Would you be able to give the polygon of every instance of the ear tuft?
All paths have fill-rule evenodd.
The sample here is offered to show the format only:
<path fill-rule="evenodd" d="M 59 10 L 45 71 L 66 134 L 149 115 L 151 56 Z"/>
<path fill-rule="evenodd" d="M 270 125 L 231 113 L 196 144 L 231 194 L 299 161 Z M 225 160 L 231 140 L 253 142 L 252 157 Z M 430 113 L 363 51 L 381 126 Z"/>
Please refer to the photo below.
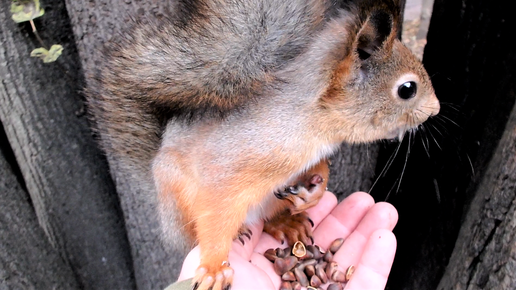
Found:
<path fill-rule="evenodd" d="M 394 28 L 392 15 L 382 10 L 376 10 L 371 12 L 371 15 L 366 20 L 359 32 L 357 36 L 357 47 L 356 45 L 357 52 L 361 60 L 364 60 L 368 58 L 375 52 L 379 50 L 382 46 L 387 45 L 385 42 L 393 32 Z"/>

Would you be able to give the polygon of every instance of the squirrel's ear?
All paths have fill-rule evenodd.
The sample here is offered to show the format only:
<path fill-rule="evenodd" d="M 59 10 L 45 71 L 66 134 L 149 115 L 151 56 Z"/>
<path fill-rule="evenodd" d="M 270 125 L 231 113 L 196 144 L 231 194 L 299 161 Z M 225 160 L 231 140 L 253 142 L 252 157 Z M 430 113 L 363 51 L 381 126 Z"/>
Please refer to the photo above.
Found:
<path fill-rule="evenodd" d="M 365 21 L 357 34 L 356 43 L 356 50 L 361 60 L 364 60 L 368 58 L 379 49 L 384 48 L 389 51 L 396 36 L 396 32 L 397 28 L 394 22 L 393 15 L 381 10 L 376 10 L 371 13 Z"/>

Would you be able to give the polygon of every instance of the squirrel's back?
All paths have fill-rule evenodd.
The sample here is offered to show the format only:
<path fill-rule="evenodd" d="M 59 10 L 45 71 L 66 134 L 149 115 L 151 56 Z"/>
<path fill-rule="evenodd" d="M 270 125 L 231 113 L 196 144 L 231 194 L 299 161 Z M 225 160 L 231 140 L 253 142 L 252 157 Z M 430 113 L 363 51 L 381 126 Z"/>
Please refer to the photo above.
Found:
<path fill-rule="evenodd" d="M 183 0 L 178 3 L 175 14 L 159 19 L 145 19 L 145 23 L 137 20 L 131 28 L 111 41 L 107 47 L 106 59 L 97 76 L 97 80 L 107 91 L 115 92 L 143 103 L 147 102 L 163 110 L 177 114 L 187 112 L 213 110 L 220 113 L 243 104 L 261 92 L 263 87 L 276 81 L 272 73 L 280 69 L 305 50 L 311 38 L 322 26 L 329 1 L 310 0 L 292 1 L 261 0 L 227 1 Z"/>

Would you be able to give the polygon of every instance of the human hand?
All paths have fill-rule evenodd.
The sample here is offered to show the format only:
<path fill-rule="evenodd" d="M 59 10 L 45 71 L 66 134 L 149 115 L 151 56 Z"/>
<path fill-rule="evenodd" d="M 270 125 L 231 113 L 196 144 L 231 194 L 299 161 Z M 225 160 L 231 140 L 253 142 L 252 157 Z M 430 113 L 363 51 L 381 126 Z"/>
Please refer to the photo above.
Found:
<path fill-rule="evenodd" d="M 344 272 L 350 265 L 355 265 L 355 271 L 351 279 L 343 289 L 376 290 L 384 289 L 392 264 L 396 248 L 396 240 L 392 232 L 398 218 L 397 212 L 392 205 L 382 202 L 375 204 L 373 199 L 369 194 L 361 192 L 354 193 L 337 205 L 337 200 L 333 194 L 326 192 L 318 205 L 306 211 L 314 223 L 314 229 L 313 233 L 314 243 L 325 249 L 337 238 L 345 238 L 344 243 L 333 258 L 339 265 L 340 270 Z M 233 246 L 229 256 L 229 262 L 235 273 L 231 290 L 267 289 L 276 290 L 280 288 L 281 278 L 274 271 L 272 263 L 262 255 L 269 248 L 286 247 L 266 233 L 262 233 L 263 224 L 250 226 L 253 233 L 250 241 L 246 239 L 244 246 L 237 240 L 233 242 Z M 195 247 L 188 255 L 184 262 L 179 280 L 183 280 L 193 277 L 198 266 L 200 253 L 199 247 Z"/>

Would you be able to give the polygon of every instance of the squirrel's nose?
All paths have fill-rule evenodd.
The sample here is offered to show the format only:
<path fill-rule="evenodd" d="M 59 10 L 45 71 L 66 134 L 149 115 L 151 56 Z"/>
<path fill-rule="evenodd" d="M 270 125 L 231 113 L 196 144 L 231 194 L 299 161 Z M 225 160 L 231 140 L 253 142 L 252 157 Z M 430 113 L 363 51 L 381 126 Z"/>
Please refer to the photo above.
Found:
<path fill-rule="evenodd" d="M 440 110 L 440 103 L 435 94 L 436 93 L 432 93 L 429 97 L 427 101 L 424 105 L 424 111 L 425 109 L 428 113 L 429 117 L 434 116 L 438 114 Z"/>

